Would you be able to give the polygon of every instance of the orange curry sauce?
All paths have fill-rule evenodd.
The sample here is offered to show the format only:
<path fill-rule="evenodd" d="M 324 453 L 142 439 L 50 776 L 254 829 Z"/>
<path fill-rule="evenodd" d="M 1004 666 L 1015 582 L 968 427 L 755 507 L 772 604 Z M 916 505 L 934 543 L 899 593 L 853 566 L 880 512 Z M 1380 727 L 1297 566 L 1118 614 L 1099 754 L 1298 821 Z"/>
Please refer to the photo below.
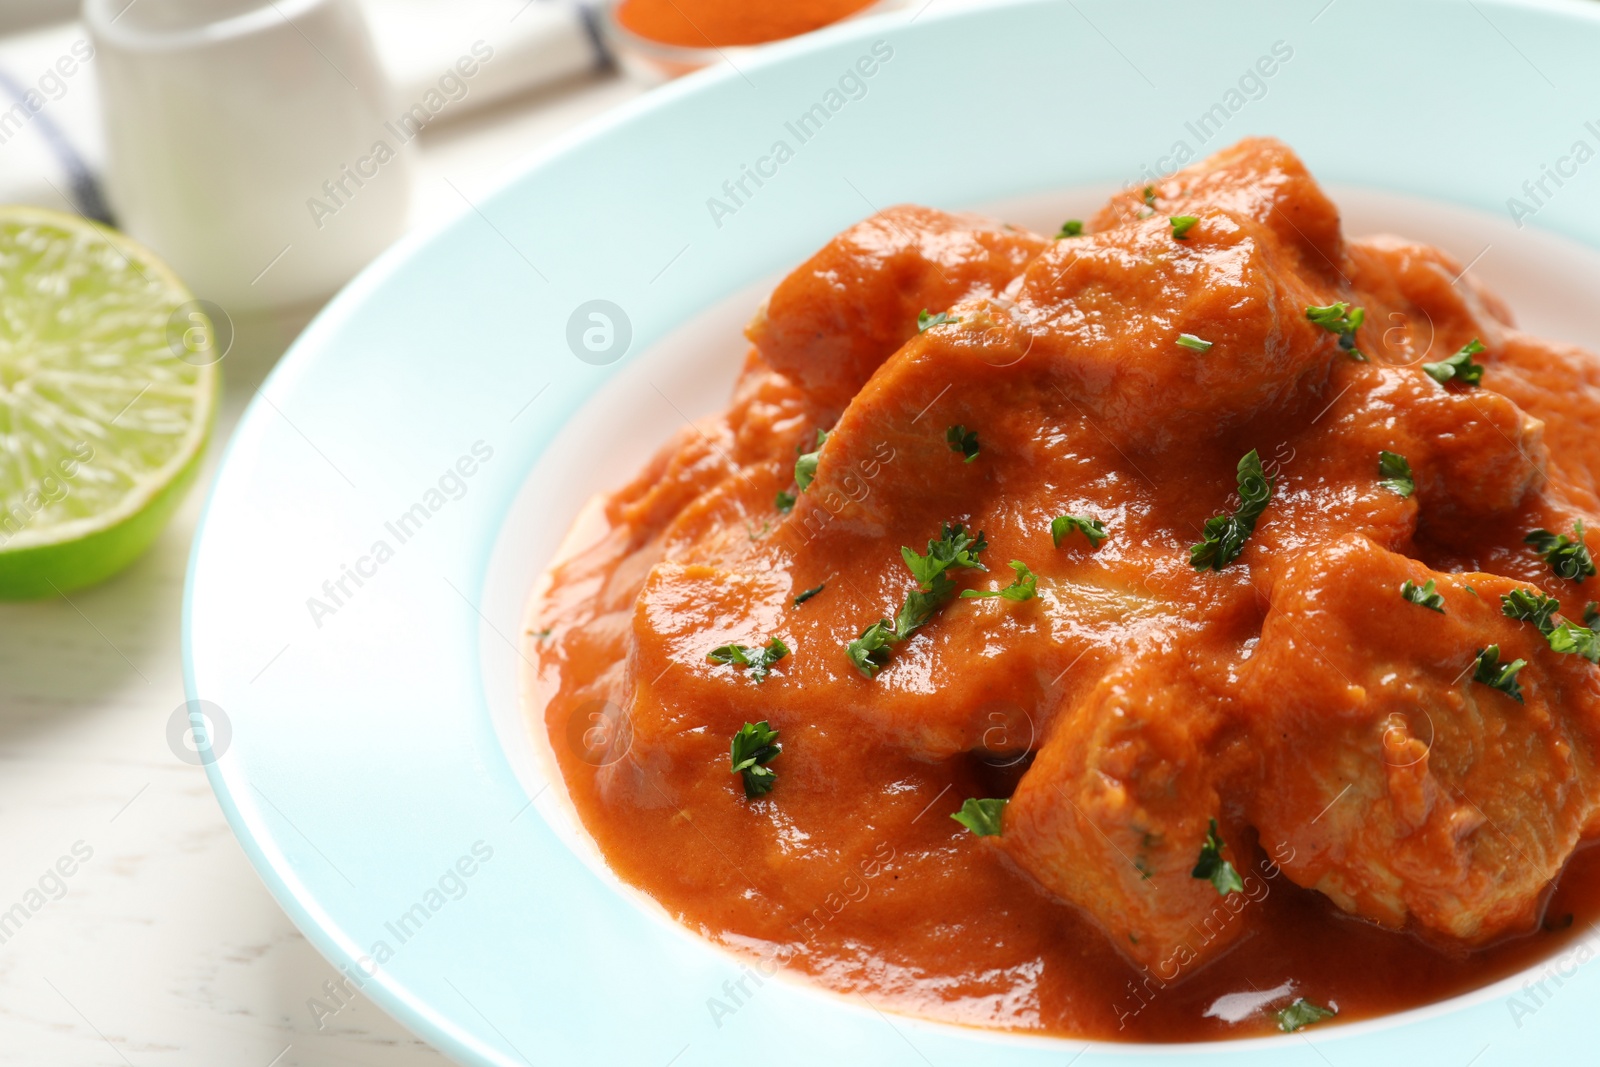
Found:
<path fill-rule="evenodd" d="M 1294 997 L 1338 1009 L 1338 1022 L 1394 1011 L 1473 988 L 1559 950 L 1600 904 L 1600 851 L 1581 847 L 1600 825 L 1600 669 L 1545 635 L 1567 619 L 1581 643 L 1586 603 L 1600 594 L 1582 549 L 1526 543 L 1536 529 L 1569 536 L 1599 515 L 1600 361 L 1517 332 L 1508 310 L 1441 252 L 1394 237 L 1346 239 L 1336 209 L 1285 145 L 1259 139 L 1111 202 L 1078 233 L 1046 238 L 975 216 L 896 207 L 846 231 L 780 284 L 747 330 L 753 344 L 727 413 L 682 431 L 631 484 L 601 500 L 602 532 L 565 551 L 529 612 L 529 700 L 543 721 L 578 813 L 612 868 L 705 937 L 905 1011 L 967 1024 L 1126 1040 L 1199 1040 L 1269 1032 Z M 1023 599 L 950 597 L 861 670 L 845 649 L 919 589 L 901 546 L 922 555 L 948 523 L 985 533 L 984 565 L 945 572 L 959 589 L 999 591 L 1027 564 L 1037 592 Z M 1235 468 L 1254 449 L 1273 488 L 1237 557 L 1203 570 L 1190 557 L 1212 518 L 1246 511 Z M 781 732 L 772 791 L 749 800 L 728 759 L 733 734 L 762 719 Z M 730 642 L 760 650 L 776 637 L 790 650 L 766 675 L 707 656 Z M 997 835 L 979 836 L 951 819 L 967 798 L 1008 798 Z M 1280 991 L 1233 1022 L 1209 1010 L 1222 994 Z M 1214 819 L 1220 852 L 1238 878 L 1196 876 Z M 1507 617 L 1503 596 L 1554 596 L 1542 620 Z M 1057 516 L 1097 519 L 1107 537 L 1051 537 Z M 796 484 L 796 455 L 813 450 L 826 429 L 809 486 Z M 1379 462 L 1385 451 L 1407 460 L 1409 479 Z M 920 311 L 948 316 L 918 331 Z"/>
<path fill-rule="evenodd" d="M 709 48 L 760 44 L 787 38 L 825 27 L 870 5 L 871 0 L 664 0 L 623 0 L 615 15 L 619 23 L 637 35 L 657 42 L 691 48 Z"/>

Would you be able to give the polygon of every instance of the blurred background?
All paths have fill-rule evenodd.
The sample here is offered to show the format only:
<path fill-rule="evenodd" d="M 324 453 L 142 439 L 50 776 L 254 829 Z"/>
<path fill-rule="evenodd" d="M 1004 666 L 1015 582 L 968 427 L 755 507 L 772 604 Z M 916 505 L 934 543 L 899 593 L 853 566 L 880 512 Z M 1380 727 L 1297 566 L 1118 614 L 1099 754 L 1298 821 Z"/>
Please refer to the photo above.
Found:
<path fill-rule="evenodd" d="M 230 431 L 278 358 L 332 293 L 408 232 L 474 208 L 510 167 L 581 124 L 706 63 L 738 63 L 750 48 L 894 2 L 798 0 L 768 6 L 723 0 L 629 0 L 597 7 L 538 0 L 0 0 L 0 205 L 34 205 L 113 224 L 170 264 L 214 319 L 223 382 L 214 430 L 194 486 L 146 553 L 110 580 L 0 609 L 0 1064 L 142 1067 L 445 1063 L 357 993 L 302 938 L 258 882 L 224 821 L 186 732 L 179 640 L 184 572 L 196 521 Z M 0 326 L 15 291 L 0 277 Z M 0 328 L 0 400 L 9 353 Z"/>

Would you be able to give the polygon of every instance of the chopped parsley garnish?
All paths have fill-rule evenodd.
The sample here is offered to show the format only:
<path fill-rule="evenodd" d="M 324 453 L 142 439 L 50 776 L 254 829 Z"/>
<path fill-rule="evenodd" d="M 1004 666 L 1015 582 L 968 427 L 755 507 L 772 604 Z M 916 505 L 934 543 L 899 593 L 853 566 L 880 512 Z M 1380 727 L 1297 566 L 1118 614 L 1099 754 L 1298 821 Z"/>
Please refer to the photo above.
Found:
<path fill-rule="evenodd" d="M 1001 597 L 1015 601 L 1026 601 L 1036 596 L 1037 579 L 1024 561 L 1012 560 L 1009 565 L 1017 575 L 1010 585 L 1000 590 L 982 591 L 971 589 L 962 591 L 960 597 L 965 598 Z"/>
<path fill-rule="evenodd" d="M 1600 623 L 1600 602 L 1591 601 L 1586 604 L 1584 611 L 1584 624 L 1591 628 L 1596 628 L 1597 623 Z"/>
<path fill-rule="evenodd" d="M 1293 1033 L 1305 1027 L 1327 1019 L 1335 1017 L 1338 1013 L 1336 1008 L 1325 1008 L 1303 998 L 1297 998 L 1293 1003 L 1275 1013 L 1279 1029 L 1286 1033 Z"/>
<path fill-rule="evenodd" d="M 776 494 L 775 503 L 777 510 L 784 514 L 788 514 L 793 508 L 797 500 L 796 496 L 786 491 L 781 491 Z"/>
<path fill-rule="evenodd" d="M 749 676 L 756 684 L 764 681 L 772 666 L 789 654 L 789 649 L 781 639 L 773 637 L 763 650 L 735 644 L 721 646 L 709 652 L 706 659 L 715 663 L 749 667 Z"/>
<path fill-rule="evenodd" d="M 1411 603 L 1445 615 L 1443 595 L 1437 592 L 1435 580 L 1430 579 L 1421 586 L 1407 579 L 1401 586 L 1401 597 Z"/>
<path fill-rule="evenodd" d="M 1056 548 L 1073 532 L 1081 532 L 1089 540 L 1091 547 L 1096 548 L 1109 537 L 1101 521 L 1092 517 L 1064 515 L 1052 519 L 1050 526 L 1051 535 Z"/>
<path fill-rule="evenodd" d="M 861 673 L 870 679 L 887 663 L 892 645 L 906 639 L 929 620 L 936 611 L 955 597 L 956 585 L 945 573 L 953 568 L 987 570 L 977 556 L 988 546 L 984 534 L 969 535 L 961 524 L 943 524 L 939 539 L 929 541 L 927 555 L 921 555 L 903 545 L 901 556 L 919 585 L 908 595 L 894 622 L 881 618 L 846 646 L 846 655 Z"/>
<path fill-rule="evenodd" d="M 1548 635 L 1555 626 L 1553 616 L 1561 609 L 1557 598 L 1545 595 L 1533 589 L 1517 589 L 1501 597 L 1502 613 L 1509 618 L 1530 623 L 1540 630 L 1542 634 Z"/>
<path fill-rule="evenodd" d="M 1585 530 L 1582 521 L 1574 522 L 1574 536 L 1558 535 L 1543 529 L 1536 529 L 1524 539 L 1550 566 L 1557 576 L 1579 583 L 1596 574 L 1595 565 L 1584 541 Z"/>
<path fill-rule="evenodd" d="M 1008 802 L 1005 798 L 968 798 L 963 803 L 961 809 L 949 816 L 979 837 L 996 836 L 1000 835 L 1003 812 Z"/>
<path fill-rule="evenodd" d="M 948 312 L 941 312 L 937 314 L 931 314 L 925 309 L 918 313 L 917 325 L 919 334 L 934 327 L 947 324 L 957 324 L 962 320 L 950 316 Z"/>
<path fill-rule="evenodd" d="M 1484 351 L 1484 347 L 1479 340 L 1475 338 L 1453 355 L 1442 361 L 1423 364 L 1423 370 L 1436 381 L 1442 385 L 1454 380 L 1466 385 L 1479 386 L 1485 369 L 1483 365 L 1473 362 L 1472 357 Z"/>
<path fill-rule="evenodd" d="M 1203 532 L 1203 540 L 1190 548 L 1190 564 L 1198 570 L 1221 570 L 1241 554 L 1246 540 L 1253 531 L 1273 492 L 1274 484 L 1265 474 L 1257 451 L 1253 449 L 1240 460 L 1237 466 L 1237 485 L 1241 503 L 1234 515 L 1219 515 L 1207 520 Z"/>
<path fill-rule="evenodd" d="M 1503 614 L 1510 618 L 1532 624 L 1544 635 L 1551 649 L 1558 653 L 1579 655 L 1593 663 L 1600 664 L 1600 637 L 1594 629 L 1595 616 L 1586 609 L 1584 627 L 1565 620 L 1557 623 L 1554 617 L 1560 608 L 1558 600 L 1532 589 L 1517 589 L 1501 597 Z"/>
<path fill-rule="evenodd" d="M 904 640 L 929 620 L 935 611 L 954 598 L 955 586 L 945 572 L 952 568 L 987 570 L 976 556 L 988 546 L 981 530 L 975 539 L 969 536 L 960 524 L 942 526 L 940 539 L 930 542 L 927 556 L 919 555 L 908 547 L 902 546 L 902 557 L 918 583 L 918 588 L 909 594 L 896 617 L 893 633 L 894 641 Z"/>
<path fill-rule="evenodd" d="M 1527 664 L 1525 660 L 1519 659 L 1503 666 L 1500 662 L 1500 651 L 1498 645 L 1491 645 L 1479 652 L 1476 659 L 1473 680 L 1498 690 L 1513 698 L 1519 703 L 1524 703 L 1524 698 L 1516 676 Z"/>
<path fill-rule="evenodd" d="M 825 589 L 825 583 L 822 583 L 797 595 L 793 600 L 794 606 L 798 606 L 804 603 L 821 592 Z"/>
<path fill-rule="evenodd" d="M 1056 236 L 1056 240 L 1083 235 L 1083 221 L 1075 219 L 1070 219 L 1064 222 L 1060 230 Z"/>
<path fill-rule="evenodd" d="M 1412 470 L 1406 457 L 1381 449 L 1379 467 L 1380 485 L 1395 492 L 1403 498 L 1409 497 L 1415 491 L 1415 483 Z"/>
<path fill-rule="evenodd" d="M 1142 199 L 1147 207 L 1154 207 L 1156 196 L 1153 185 L 1146 185 L 1142 191 Z"/>
<path fill-rule="evenodd" d="M 776 773 L 767 765 L 782 752 L 781 745 L 775 743 L 780 731 L 772 729 L 766 719 L 756 723 L 746 722 L 732 738 L 730 753 L 731 773 L 741 774 L 747 799 L 755 799 L 771 791 L 775 782 Z"/>
<path fill-rule="evenodd" d="M 968 534 L 961 523 L 942 525 L 940 538 L 928 541 L 928 554 L 920 555 L 904 545 L 901 551 L 902 558 L 924 591 L 931 591 L 939 578 L 946 571 L 952 568 L 987 570 L 977 556 L 989 546 L 981 530 L 975 537 Z"/>
<path fill-rule="evenodd" d="M 903 640 L 930 620 L 934 613 L 954 596 L 954 583 L 942 575 L 935 579 L 932 590 L 917 589 L 908 594 L 893 622 L 892 638 L 896 641 Z"/>
<path fill-rule="evenodd" d="M 978 457 L 980 450 L 977 432 L 968 430 L 962 425 L 953 425 L 947 429 L 946 440 L 951 450 L 962 453 L 967 463 L 971 463 Z"/>
<path fill-rule="evenodd" d="M 1173 238 L 1177 240 L 1185 240 L 1189 231 L 1199 220 L 1198 216 L 1185 215 L 1181 216 L 1170 217 Z"/>
<path fill-rule="evenodd" d="M 1192 878 L 1209 880 L 1220 895 L 1225 896 L 1231 892 L 1243 892 L 1244 888 L 1241 877 L 1231 863 L 1220 856 L 1226 846 L 1218 834 L 1217 821 L 1212 818 L 1206 838 L 1201 847 L 1197 863 L 1191 873 Z"/>
<path fill-rule="evenodd" d="M 805 492 L 815 477 L 821 450 L 828 438 L 828 432 L 818 428 L 816 432 L 816 445 L 813 451 L 801 454 L 795 463 L 794 474 L 796 484 L 801 492 Z"/>
<path fill-rule="evenodd" d="M 1305 308 L 1306 319 L 1329 332 L 1338 335 L 1338 345 L 1353 359 L 1364 363 L 1367 357 L 1355 347 L 1355 334 L 1364 321 L 1364 309 L 1358 306 L 1353 308 L 1348 302 L 1338 302 L 1325 306 L 1312 305 Z"/>
<path fill-rule="evenodd" d="M 1600 636 L 1593 628 L 1578 626 L 1568 621 L 1563 621 L 1551 630 L 1546 636 L 1548 644 L 1553 651 L 1564 654 L 1577 654 L 1592 663 L 1600 664 Z"/>
<path fill-rule="evenodd" d="M 1308 305 L 1305 310 L 1306 319 L 1329 332 L 1341 335 L 1353 334 L 1364 321 L 1364 309 L 1358 306 L 1353 308 L 1348 302 L 1338 302 L 1325 306 Z"/>
<path fill-rule="evenodd" d="M 873 678 L 878 670 L 887 665 L 891 644 L 897 640 L 893 624 L 887 619 L 880 619 L 863 631 L 859 637 L 846 646 L 846 653 L 852 664 L 867 678 Z"/>
<path fill-rule="evenodd" d="M 1207 352 L 1215 344 L 1188 333 L 1180 333 L 1176 343 L 1181 347 L 1201 353 Z"/>

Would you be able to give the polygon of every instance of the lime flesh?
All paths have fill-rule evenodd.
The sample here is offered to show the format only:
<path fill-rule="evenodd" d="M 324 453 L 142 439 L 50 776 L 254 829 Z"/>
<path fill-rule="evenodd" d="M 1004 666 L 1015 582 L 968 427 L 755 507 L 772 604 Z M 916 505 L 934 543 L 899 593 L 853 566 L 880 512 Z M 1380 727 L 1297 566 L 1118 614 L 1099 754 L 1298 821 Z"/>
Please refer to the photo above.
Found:
<path fill-rule="evenodd" d="M 0 599 L 24 599 L 64 593 L 108 578 L 141 554 L 160 532 L 194 479 L 209 434 L 220 381 L 211 323 L 184 285 L 154 255 L 122 235 L 83 219 L 40 209 L 0 206 Z"/>

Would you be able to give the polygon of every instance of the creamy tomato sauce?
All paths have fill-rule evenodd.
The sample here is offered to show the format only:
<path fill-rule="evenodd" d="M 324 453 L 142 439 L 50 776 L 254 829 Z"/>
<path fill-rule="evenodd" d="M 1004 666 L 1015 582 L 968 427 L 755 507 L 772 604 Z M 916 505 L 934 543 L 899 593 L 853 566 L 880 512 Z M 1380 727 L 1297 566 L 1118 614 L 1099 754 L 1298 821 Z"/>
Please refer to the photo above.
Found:
<path fill-rule="evenodd" d="M 1276 1032 L 1280 1011 L 1302 998 L 1349 1021 L 1443 998 L 1553 955 L 1597 914 L 1600 852 L 1584 846 L 1600 825 L 1600 652 L 1585 609 L 1600 593 L 1581 527 L 1599 515 L 1600 361 L 1518 332 L 1510 311 L 1443 252 L 1394 237 L 1346 238 L 1333 205 L 1285 145 L 1252 139 L 1146 189 L 1130 190 L 1058 238 L 925 208 L 897 207 L 851 227 L 781 283 L 747 329 L 752 343 L 726 414 L 683 429 L 631 483 L 597 502 L 594 526 L 556 562 L 529 611 L 527 691 L 584 824 L 615 871 L 709 939 L 887 1007 L 972 1025 L 1126 1040 L 1197 1040 Z M 748 794 L 729 745 L 749 722 L 779 730 L 769 791 Z M 925 572 L 955 528 L 984 540 L 939 577 Z M 997 802 L 998 832 L 979 835 L 950 817 L 975 798 Z"/>

